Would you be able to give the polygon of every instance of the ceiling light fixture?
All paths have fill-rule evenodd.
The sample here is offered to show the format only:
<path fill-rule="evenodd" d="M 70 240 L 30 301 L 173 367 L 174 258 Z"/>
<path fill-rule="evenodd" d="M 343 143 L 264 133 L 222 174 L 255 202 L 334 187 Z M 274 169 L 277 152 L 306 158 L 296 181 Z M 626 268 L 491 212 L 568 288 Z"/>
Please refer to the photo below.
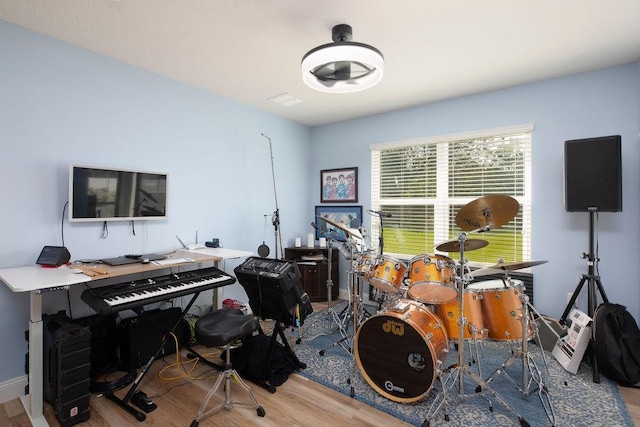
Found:
<path fill-rule="evenodd" d="M 301 65 L 302 79 L 310 87 L 316 90 L 329 93 L 347 93 L 360 91 L 376 85 L 383 78 L 384 59 L 382 53 L 377 49 L 369 45 L 352 41 L 352 27 L 343 23 L 332 28 L 333 43 L 322 45 L 311 50 L 303 57 Z"/>

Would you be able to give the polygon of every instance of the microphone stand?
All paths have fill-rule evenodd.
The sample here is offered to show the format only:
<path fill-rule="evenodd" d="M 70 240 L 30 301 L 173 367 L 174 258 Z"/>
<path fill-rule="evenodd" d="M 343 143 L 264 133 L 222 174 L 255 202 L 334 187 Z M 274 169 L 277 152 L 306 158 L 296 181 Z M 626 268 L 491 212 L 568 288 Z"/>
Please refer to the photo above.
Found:
<path fill-rule="evenodd" d="M 272 175 L 275 203 L 276 210 L 274 212 L 272 218 L 272 223 L 274 227 L 274 231 L 275 251 L 274 258 L 279 259 L 278 253 L 280 249 L 280 253 L 284 258 L 284 252 L 282 246 L 282 239 L 280 227 L 280 222 L 278 202 L 277 196 L 275 176 L 274 163 L 273 159 L 272 142 L 270 138 L 261 132 L 261 136 L 265 137 L 269 142 Z"/>

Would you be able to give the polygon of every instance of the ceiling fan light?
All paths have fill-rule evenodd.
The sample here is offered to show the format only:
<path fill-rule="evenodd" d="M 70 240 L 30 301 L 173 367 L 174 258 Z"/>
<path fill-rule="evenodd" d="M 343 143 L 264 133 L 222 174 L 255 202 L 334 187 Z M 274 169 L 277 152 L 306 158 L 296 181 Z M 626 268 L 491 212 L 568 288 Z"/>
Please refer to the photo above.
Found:
<path fill-rule="evenodd" d="M 345 41 L 327 44 L 314 48 L 303 57 L 301 65 L 302 80 L 310 87 L 316 90 L 329 93 L 347 93 L 360 91 L 371 87 L 380 82 L 383 76 L 384 60 L 382 53 L 373 47 L 362 43 Z"/>

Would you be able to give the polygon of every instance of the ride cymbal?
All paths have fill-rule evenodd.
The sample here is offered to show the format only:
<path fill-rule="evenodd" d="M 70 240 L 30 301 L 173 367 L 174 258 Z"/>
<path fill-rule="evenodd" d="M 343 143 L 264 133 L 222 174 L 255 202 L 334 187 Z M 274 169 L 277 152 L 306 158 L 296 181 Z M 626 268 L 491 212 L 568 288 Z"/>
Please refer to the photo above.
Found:
<path fill-rule="evenodd" d="M 519 211 L 519 203 L 513 198 L 509 196 L 499 195 L 488 195 L 475 200 L 462 207 L 456 215 L 456 223 L 463 231 L 470 231 L 489 226 L 493 229 L 498 228 L 509 222 L 516 216 Z"/>
<path fill-rule="evenodd" d="M 460 242 L 457 240 L 451 240 L 437 245 L 435 249 L 442 252 L 460 252 Z M 466 239 L 464 245 L 464 250 L 466 251 L 478 249 L 486 246 L 490 243 L 488 241 L 479 239 Z"/>

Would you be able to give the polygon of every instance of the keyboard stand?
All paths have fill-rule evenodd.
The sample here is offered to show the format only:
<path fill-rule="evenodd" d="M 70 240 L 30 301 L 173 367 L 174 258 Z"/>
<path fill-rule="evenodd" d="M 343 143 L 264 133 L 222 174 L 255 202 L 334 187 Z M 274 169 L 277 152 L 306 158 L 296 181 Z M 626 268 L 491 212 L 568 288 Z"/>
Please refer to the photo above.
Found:
<path fill-rule="evenodd" d="M 119 398 L 112 392 L 105 393 L 105 396 L 136 418 L 139 422 L 145 421 L 146 417 L 145 413 L 141 411 L 129 404 L 130 401 L 139 384 L 145 376 L 153 363 L 161 353 L 170 335 L 176 331 L 178 327 L 180 327 L 186 315 L 199 295 L 201 291 L 197 291 L 192 297 L 189 302 L 183 310 L 180 317 L 169 332 L 165 334 L 162 341 L 154 355 L 150 358 L 131 385 L 124 398 Z"/>

